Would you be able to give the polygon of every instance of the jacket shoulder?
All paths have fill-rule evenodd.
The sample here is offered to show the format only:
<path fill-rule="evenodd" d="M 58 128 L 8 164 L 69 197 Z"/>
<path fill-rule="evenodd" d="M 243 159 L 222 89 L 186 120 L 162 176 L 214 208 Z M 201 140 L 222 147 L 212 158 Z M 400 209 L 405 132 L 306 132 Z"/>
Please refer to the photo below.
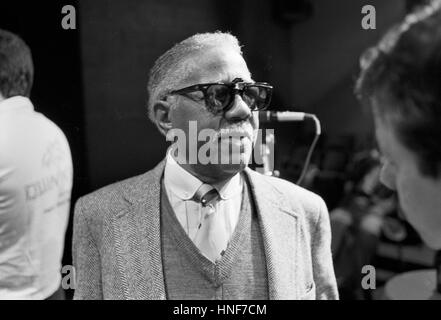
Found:
<path fill-rule="evenodd" d="M 253 175 L 258 175 L 260 179 L 264 180 L 260 182 L 269 183 L 280 195 L 293 211 L 302 216 L 314 226 L 320 218 L 320 215 L 327 214 L 327 208 L 323 199 L 318 195 L 312 192 L 289 181 L 276 177 L 263 175 L 254 171 L 253 170 Z"/>
<path fill-rule="evenodd" d="M 115 215 L 127 209 L 131 204 L 131 203 L 126 196 L 131 190 L 137 190 L 140 194 L 144 193 L 141 189 L 148 189 L 152 182 L 155 181 L 155 168 L 145 173 L 110 184 L 79 198 L 75 205 L 75 215 L 84 215 L 85 219 L 90 219 L 90 222 L 104 220 L 106 216 Z"/>
<path fill-rule="evenodd" d="M 310 211 L 316 210 L 318 206 L 320 206 L 325 203 L 320 196 L 315 193 L 297 185 L 289 181 L 276 177 L 265 176 L 269 183 L 273 185 L 277 190 L 286 196 L 290 199 L 295 199 L 299 203 L 306 209 Z"/>
<path fill-rule="evenodd" d="M 82 206 L 86 208 L 93 207 L 99 208 L 101 206 L 113 207 L 121 203 L 125 203 L 123 192 L 127 187 L 132 185 L 144 175 L 149 174 L 147 173 L 119 181 L 113 183 L 100 188 L 94 191 L 79 198 L 77 202 L 82 204 Z"/>

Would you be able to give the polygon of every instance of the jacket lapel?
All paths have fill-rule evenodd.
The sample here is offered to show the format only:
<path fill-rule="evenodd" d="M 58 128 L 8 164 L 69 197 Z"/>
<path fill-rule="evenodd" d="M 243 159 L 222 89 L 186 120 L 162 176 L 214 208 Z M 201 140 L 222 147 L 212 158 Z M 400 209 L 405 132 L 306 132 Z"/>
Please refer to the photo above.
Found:
<path fill-rule="evenodd" d="M 261 175 L 247 168 L 245 171 L 248 178 L 255 204 L 263 237 L 267 268 L 268 277 L 269 295 L 269 299 L 297 299 L 298 295 L 296 285 L 297 281 L 298 259 L 297 260 L 299 226 L 297 214 L 291 210 L 291 205 L 288 204 L 284 196 Z"/>
<path fill-rule="evenodd" d="M 117 237 L 115 241 L 116 245 L 118 264 L 123 277 L 124 299 L 166 299 L 163 271 L 161 247 L 160 226 L 160 197 L 161 179 L 166 161 L 162 161 L 151 171 L 139 177 L 134 184 L 128 185 L 128 189 L 124 190 L 125 198 L 130 204 L 129 208 L 116 215 L 115 222 Z M 296 299 L 298 295 L 296 286 L 298 263 L 297 253 L 299 226 L 297 213 L 293 211 L 283 195 L 261 175 L 247 168 L 245 172 L 248 179 L 261 227 L 267 266 L 269 293 L 269 299 Z"/>
<path fill-rule="evenodd" d="M 160 185 L 165 163 L 163 160 L 158 166 L 151 171 L 141 176 L 132 184 L 127 186 L 128 190 L 124 190 L 126 200 L 131 204 L 129 208 L 116 216 L 115 226 L 118 235 L 116 241 L 118 265 L 120 266 L 123 279 L 123 284 L 125 299 L 152 299 L 157 300 L 166 298 L 162 264 L 160 228 Z"/>

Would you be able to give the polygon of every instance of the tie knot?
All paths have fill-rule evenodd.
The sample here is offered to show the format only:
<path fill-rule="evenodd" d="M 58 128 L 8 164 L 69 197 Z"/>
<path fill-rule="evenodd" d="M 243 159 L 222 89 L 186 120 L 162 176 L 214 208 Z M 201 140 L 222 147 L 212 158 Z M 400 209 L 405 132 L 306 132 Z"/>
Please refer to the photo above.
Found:
<path fill-rule="evenodd" d="M 208 184 L 202 184 L 196 192 L 194 196 L 194 200 L 201 203 L 204 207 L 205 206 L 213 200 L 218 197 L 219 194 L 215 188 Z"/>

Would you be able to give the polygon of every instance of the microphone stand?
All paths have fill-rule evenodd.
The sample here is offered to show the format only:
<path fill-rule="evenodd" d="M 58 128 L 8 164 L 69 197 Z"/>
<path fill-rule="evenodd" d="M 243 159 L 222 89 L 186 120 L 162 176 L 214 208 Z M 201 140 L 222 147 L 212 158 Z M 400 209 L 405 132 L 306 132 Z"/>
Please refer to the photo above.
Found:
<path fill-rule="evenodd" d="M 272 169 L 274 165 L 270 162 L 272 162 L 270 158 L 271 156 L 271 149 L 267 146 L 272 144 L 274 146 L 273 149 L 275 148 L 275 137 L 273 133 L 266 133 L 265 136 L 265 141 L 261 146 L 261 151 L 263 166 L 263 174 L 265 175 L 279 177 L 280 173 L 278 170 L 272 170 Z"/>
<path fill-rule="evenodd" d="M 435 261 L 436 277 L 436 281 L 437 285 L 436 288 L 436 292 L 439 294 L 441 294 L 441 250 L 438 250 L 435 255 Z"/>
<path fill-rule="evenodd" d="M 280 112 L 270 111 L 259 111 L 259 122 L 267 122 L 276 121 L 280 122 L 303 121 L 306 119 L 312 120 L 315 125 L 315 135 L 313 140 L 310 146 L 303 168 L 297 181 L 295 183 L 300 186 L 307 172 L 312 155 L 319 138 L 321 134 L 321 125 L 319 120 L 316 115 L 302 112 L 298 112 L 284 111 Z M 268 159 L 268 153 L 270 153 L 269 149 L 267 148 L 266 144 L 271 142 L 274 143 L 274 135 L 270 134 L 270 138 L 266 137 L 265 142 L 262 146 L 261 153 L 264 161 Z M 279 171 L 266 168 L 264 164 L 264 174 L 268 175 L 279 176 Z"/>

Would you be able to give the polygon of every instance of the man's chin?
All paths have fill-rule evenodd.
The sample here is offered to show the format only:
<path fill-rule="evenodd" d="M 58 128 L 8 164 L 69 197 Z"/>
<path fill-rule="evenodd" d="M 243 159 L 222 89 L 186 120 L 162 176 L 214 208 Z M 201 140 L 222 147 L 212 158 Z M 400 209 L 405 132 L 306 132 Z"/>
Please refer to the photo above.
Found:
<path fill-rule="evenodd" d="M 238 173 L 242 172 L 248 165 L 244 163 L 242 164 L 214 164 L 198 165 L 192 169 L 199 175 L 208 178 L 214 182 L 222 181 L 231 178 Z"/>
<path fill-rule="evenodd" d="M 218 172 L 219 173 L 223 172 L 228 173 L 236 173 L 243 170 L 247 167 L 247 163 L 242 162 L 240 163 L 220 163 L 216 164 L 210 163 L 206 165 L 206 168 L 214 172 Z"/>
<path fill-rule="evenodd" d="M 232 174 L 233 175 L 236 173 L 243 171 L 247 166 L 247 164 L 243 163 L 239 164 L 222 164 L 218 165 L 218 171 Z"/>

